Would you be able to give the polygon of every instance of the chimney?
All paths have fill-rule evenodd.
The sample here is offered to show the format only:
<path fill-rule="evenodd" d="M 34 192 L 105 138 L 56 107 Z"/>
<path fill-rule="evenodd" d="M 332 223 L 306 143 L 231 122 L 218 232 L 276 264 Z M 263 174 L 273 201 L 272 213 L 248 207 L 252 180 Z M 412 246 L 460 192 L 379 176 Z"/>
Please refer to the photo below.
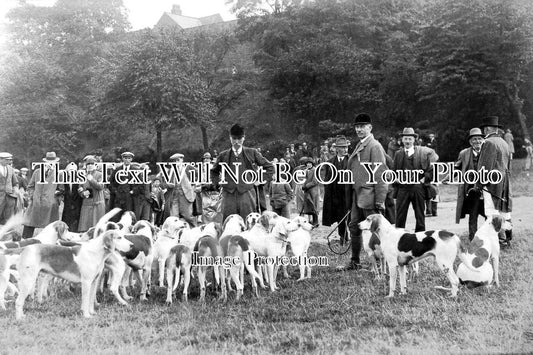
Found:
<path fill-rule="evenodd" d="M 172 7 L 171 13 L 175 15 L 182 15 L 182 12 L 180 6 L 176 4 L 173 4 Z"/>

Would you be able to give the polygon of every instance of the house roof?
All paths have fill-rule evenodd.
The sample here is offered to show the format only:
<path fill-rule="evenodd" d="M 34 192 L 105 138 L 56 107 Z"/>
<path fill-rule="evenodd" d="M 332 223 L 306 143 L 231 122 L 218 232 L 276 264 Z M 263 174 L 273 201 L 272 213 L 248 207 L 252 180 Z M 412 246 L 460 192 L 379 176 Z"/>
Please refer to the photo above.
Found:
<path fill-rule="evenodd" d="M 169 13 L 165 12 L 162 17 L 167 16 L 176 24 L 183 29 L 191 28 L 196 27 L 207 25 L 220 22 L 224 22 L 220 14 L 215 14 L 199 18 L 196 18 Z"/>

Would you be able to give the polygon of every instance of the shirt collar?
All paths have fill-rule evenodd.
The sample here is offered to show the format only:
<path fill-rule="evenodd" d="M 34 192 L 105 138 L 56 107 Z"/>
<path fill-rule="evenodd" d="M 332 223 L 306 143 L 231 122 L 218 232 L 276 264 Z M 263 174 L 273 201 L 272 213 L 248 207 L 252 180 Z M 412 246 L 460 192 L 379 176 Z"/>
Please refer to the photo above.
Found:
<path fill-rule="evenodd" d="M 414 147 L 412 147 L 408 149 L 406 148 L 404 148 L 404 149 L 408 156 L 412 156 L 410 155 L 414 154 Z"/>
<path fill-rule="evenodd" d="M 232 148 L 235 155 L 240 155 L 242 151 L 242 146 L 237 150 L 236 150 Z"/>

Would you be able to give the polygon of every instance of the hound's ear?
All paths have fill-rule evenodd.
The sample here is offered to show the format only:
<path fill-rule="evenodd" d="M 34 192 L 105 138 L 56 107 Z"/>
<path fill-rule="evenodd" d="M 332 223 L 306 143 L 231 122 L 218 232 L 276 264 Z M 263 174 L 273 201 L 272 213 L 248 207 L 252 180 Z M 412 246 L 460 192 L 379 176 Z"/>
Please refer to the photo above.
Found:
<path fill-rule="evenodd" d="M 58 221 L 55 226 L 55 228 L 59 238 L 62 238 L 65 233 L 68 229 L 68 227 L 64 222 L 60 221 Z"/>
<path fill-rule="evenodd" d="M 262 215 L 258 220 L 256 223 L 260 223 L 264 228 L 268 230 L 269 228 L 269 217 L 266 215 Z"/>
<path fill-rule="evenodd" d="M 380 227 L 381 222 L 380 215 L 376 215 L 371 217 L 371 222 L 372 220 L 370 227 L 370 231 L 372 232 L 376 232 Z"/>
<path fill-rule="evenodd" d="M 108 251 L 112 252 L 115 250 L 115 246 L 114 239 L 116 235 L 116 233 L 114 232 L 106 232 L 103 237 L 104 245 L 105 249 L 110 250 Z"/>
<path fill-rule="evenodd" d="M 503 221 L 503 217 L 499 215 L 493 215 L 492 218 L 491 224 L 492 224 L 496 232 L 498 232 L 501 230 Z"/>

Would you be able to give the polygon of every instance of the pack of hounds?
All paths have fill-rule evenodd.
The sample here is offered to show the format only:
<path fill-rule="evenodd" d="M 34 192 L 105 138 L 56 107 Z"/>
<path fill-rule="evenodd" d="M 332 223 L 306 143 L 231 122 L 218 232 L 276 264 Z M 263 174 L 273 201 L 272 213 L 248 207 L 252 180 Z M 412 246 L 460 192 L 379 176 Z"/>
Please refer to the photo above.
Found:
<path fill-rule="evenodd" d="M 228 292 L 235 292 L 236 301 L 243 296 L 245 271 L 249 276 L 253 294 L 259 298 L 259 288 L 277 290 L 276 279 L 279 263 L 257 263 L 258 258 L 281 258 L 289 253 L 297 260 L 300 273 L 299 281 L 311 277 L 311 266 L 303 261 L 307 255 L 313 227 L 305 217 L 284 218 L 271 211 L 249 214 L 245 220 L 238 215 L 229 215 L 222 225 L 213 222 L 193 228 L 177 217 L 168 217 L 160 230 L 145 220 L 136 222 L 133 213 L 125 212 L 118 223 L 110 222 L 111 218 L 121 211 L 117 207 L 102 217 L 95 227 L 84 233 L 71 233 L 64 222 L 57 221 L 50 224 L 34 237 L 18 242 L 6 241 L 11 231 L 21 223 L 21 215 L 13 216 L 0 230 L 0 284 L 0 308 L 6 311 L 5 298 L 6 293 L 16 294 L 15 307 L 15 319 L 22 319 L 25 300 L 30 294 L 40 304 L 48 294 L 48 286 L 53 277 L 81 284 L 81 309 L 85 318 L 95 315 L 96 294 L 107 286 L 119 303 L 126 306 L 132 298 L 128 293 L 134 285 L 134 276 L 140 286 L 140 301 L 146 300 L 150 292 L 152 270 L 157 269 L 159 287 L 167 287 L 166 303 L 171 304 L 177 288 L 183 287 L 182 301 L 187 301 L 192 275 L 196 274 L 200 290 L 200 301 L 205 302 L 208 268 L 212 268 L 215 288 L 224 302 L 228 300 Z M 499 252 L 498 231 L 511 227 L 498 215 L 488 218 L 467 247 L 462 246 L 458 235 L 442 230 L 408 233 L 391 225 L 380 213 L 369 216 L 358 225 L 362 231 L 364 248 L 370 257 L 376 278 L 382 278 L 387 264 L 389 276 L 389 294 L 385 297 L 394 297 L 398 272 L 401 295 L 407 292 L 407 268 L 411 267 L 418 274 L 418 261 L 431 255 L 450 281 L 451 288 L 437 287 L 451 292 L 451 297 L 456 297 L 460 281 L 470 286 L 491 285 L 493 281 L 499 287 Z M 233 261 L 226 263 L 197 263 L 198 259 Z M 455 272 L 453 265 L 458 256 L 461 262 Z M 283 274 L 288 277 L 286 267 Z"/>

